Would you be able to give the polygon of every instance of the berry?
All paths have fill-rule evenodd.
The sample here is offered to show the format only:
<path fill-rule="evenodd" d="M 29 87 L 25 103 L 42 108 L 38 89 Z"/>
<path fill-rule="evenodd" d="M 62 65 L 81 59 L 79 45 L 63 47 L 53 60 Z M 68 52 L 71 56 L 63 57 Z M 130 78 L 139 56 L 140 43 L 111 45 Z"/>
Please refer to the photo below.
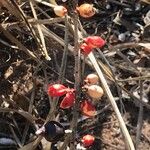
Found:
<path fill-rule="evenodd" d="M 91 135 L 87 134 L 88 135 L 83 136 L 81 142 L 82 140 L 83 145 L 86 147 L 90 146 L 94 143 L 95 137 Z"/>
<path fill-rule="evenodd" d="M 58 122 L 54 121 L 50 121 L 48 122 L 44 125 L 45 130 L 44 135 L 44 136 L 46 140 L 52 142 L 56 142 L 62 139 L 65 133 L 64 127 Z"/>

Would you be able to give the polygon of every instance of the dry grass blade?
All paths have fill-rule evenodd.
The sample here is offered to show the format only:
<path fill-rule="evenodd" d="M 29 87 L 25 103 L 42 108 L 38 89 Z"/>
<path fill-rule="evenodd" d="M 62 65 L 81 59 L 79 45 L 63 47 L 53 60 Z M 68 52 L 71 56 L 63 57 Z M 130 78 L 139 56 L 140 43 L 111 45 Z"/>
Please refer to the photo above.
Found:
<path fill-rule="evenodd" d="M 111 81 L 114 81 L 112 72 L 111 72 L 109 68 L 99 60 L 98 63 L 103 70 L 104 72 Z"/>
<path fill-rule="evenodd" d="M 144 109 L 142 104 L 140 102 L 139 111 L 137 125 L 136 140 L 136 148 L 137 150 L 140 142 L 141 133 L 143 122 Z M 140 98 L 142 102 L 143 100 L 143 81 L 139 80 L 140 92 Z"/>
<path fill-rule="evenodd" d="M 36 61 L 37 61 L 37 57 L 35 56 L 33 52 L 32 52 L 28 49 L 21 43 L 8 31 L 4 29 L 2 25 L 0 25 L 0 29 L 4 34 L 10 41 L 18 46 L 20 50 L 22 50 L 30 57 Z"/>
<path fill-rule="evenodd" d="M 90 53 L 88 56 L 92 63 L 100 79 L 104 89 L 111 104 L 115 112 L 120 125 L 120 127 L 122 131 L 126 141 L 128 145 L 127 144 L 128 148 L 128 149 L 133 150 L 135 150 L 134 145 L 131 138 L 129 133 L 127 129 L 124 121 L 121 115 L 116 103 L 112 94 L 108 86 L 106 81 L 100 68 L 99 67 L 97 62 L 93 54 L 94 53 Z"/>
<path fill-rule="evenodd" d="M 1 39 L 0 38 L 0 43 L 2 43 L 4 45 L 13 49 L 18 49 L 18 47 L 10 44 L 7 42 Z"/>
<path fill-rule="evenodd" d="M 11 131 L 15 140 L 20 148 L 21 146 L 22 148 L 22 145 L 14 130 L 12 126 L 9 125 Z"/>
<path fill-rule="evenodd" d="M 43 33 L 42 32 L 41 28 L 39 24 L 36 25 L 37 27 L 40 39 L 40 41 L 42 45 L 40 50 L 43 50 L 45 57 L 46 60 L 51 60 L 51 58 L 49 56 L 47 51 L 45 42 Z M 29 1 L 33 15 L 36 20 L 38 19 L 37 16 L 36 12 L 34 8 L 33 1 L 31 0 Z"/>
<path fill-rule="evenodd" d="M 37 2 L 50 7 L 54 8 L 56 5 L 49 3 L 45 1 L 39 0 L 34 0 Z M 54 1 L 55 0 L 53 0 L 53 1 Z"/>
<path fill-rule="evenodd" d="M 63 80 L 65 73 L 67 62 L 68 47 L 68 43 L 69 45 L 68 40 L 68 17 L 66 14 L 65 19 L 65 40 L 64 38 L 65 42 L 64 51 L 61 65 L 59 77 L 59 80 L 62 81 L 63 84 Z"/>
<path fill-rule="evenodd" d="M 29 113 L 22 110 L 19 110 L 7 108 L 0 108 L 0 112 L 6 112 L 11 113 L 9 112 L 14 112 L 19 114 L 25 118 L 31 123 L 34 124 L 34 123 L 36 119 L 35 117 L 34 117 L 30 114 Z"/>
<path fill-rule="evenodd" d="M 43 24 L 50 24 L 57 23 L 61 22 L 65 20 L 64 18 L 61 18 L 57 17 L 59 18 L 55 18 L 43 19 L 38 19 L 38 20 L 33 18 L 29 19 L 27 19 L 28 23 L 32 24 L 30 25 Z M 7 27 L 12 29 L 13 28 L 17 26 L 17 25 L 21 25 L 21 26 L 25 25 L 25 22 L 23 21 L 18 22 L 17 20 L 17 22 L 5 23 L 3 23 L 3 27 L 6 28 Z"/>
<path fill-rule="evenodd" d="M 20 14 L 10 2 L 11 1 L 5 0 L 1 0 L 0 3 L 9 10 L 9 12 L 15 16 L 17 18 L 22 20 L 21 14 Z"/>
<path fill-rule="evenodd" d="M 42 49 L 42 47 L 39 40 L 36 35 L 36 33 L 34 29 L 34 27 L 33 29 L 31 25 L 30 25 L 24 12 L 21 8 L 22 7 L 19 7 L 15 1 L 11 1 L 14 6 L 15 6 L 17 10 L 20 14 L 23 20 L 25 21 L 26 25 L 26 26 L 30 31 L 34 38 L 36 42 L 36 44 L 37 44 L 39 49 Z"/>
<path fill-rule="evenodd" d="M 35 97 L 35 81 L 33 84 L 33 90 L 31 95 L 30 104 L 28 109 L 28 113 L 31 114 L 32 114 L 33 105 Z M 25 142 L 25 141 L 29 128 L 30 125 L 29 122 L 26 122 L 26 123 L 23 134 L 22 135 L 22 139 L 21 142 L 23 146 Z"/>
<path fill-rule="evenodd" d="M 30 143 L 26 145 L 21 148 L 17 149 L 20 150 L 34 150 L 39 144 L 41 142 L 42 136 L 39 136 L 35 141 L 31 142 Z"/>

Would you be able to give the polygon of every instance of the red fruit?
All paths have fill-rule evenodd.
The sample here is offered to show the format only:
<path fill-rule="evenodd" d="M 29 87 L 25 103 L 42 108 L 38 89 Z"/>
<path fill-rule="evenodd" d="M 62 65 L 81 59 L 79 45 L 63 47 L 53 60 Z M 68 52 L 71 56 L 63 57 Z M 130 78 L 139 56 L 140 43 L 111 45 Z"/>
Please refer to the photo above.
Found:
<path fill-rule="evenodd" d="M 81 111 L 83 114 L 84 115 L 90 117 L 92 117 L 96 115 L 96 110 L 94 106 L 95 105 L 91 105 L 93 104 L 86 100 L 82 102 L 80 106 L 81 110 Z"/>
<path fill-rule="evenodd" d="M 71 92 L 70 93 L 69 91 L 63 99 L 60 105 L 61 108 L 66 109 L 72 107 L 74 103 L 75 99 L 75 94 Z"/>
<path fill-rule="evenodd" d="M 83 136 L 81 142 L 82 140 L 83 145 L 86 147 L 90 146 L 94 143 L 95 137 L 91 135 L 87 134 L 88 135 Z"/>
<path fill-rule="evenodd" d="M 80 47 L 81 51 L 82 49 L 83 54 L 88 55 L 92 50 L 93 49 L 86 44 L 87 43 L 82 43 Z"/>
<path fill-rule="evenodd" d="M 104 46 L 106 42 L 100 37 L 98 36 L 90 36 L 86 38 L 85 37 L 84 42 L 91 48 L 100 48 Z"/>
<path fill-rule="evenodd" d="M 67 93 L 69 89 L 63 85 L 61 84 L 52 84 L 54 85 L 49 85 L 48 87 L 48 91 L 47 91 L 49 96 L 56 97 L 62 96 Z"/>

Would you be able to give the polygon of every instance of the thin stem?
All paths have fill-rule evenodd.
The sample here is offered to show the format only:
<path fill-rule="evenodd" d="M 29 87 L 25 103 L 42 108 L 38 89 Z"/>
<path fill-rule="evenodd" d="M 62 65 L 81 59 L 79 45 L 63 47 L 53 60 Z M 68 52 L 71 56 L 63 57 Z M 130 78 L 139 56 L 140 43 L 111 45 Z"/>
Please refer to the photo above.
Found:
<path fill-rule="evenodd" d="M 45 59 L 50 60 L 51 60 L 51 59 L 48 54 L 46 46 L 44 37 L 43 33 L 39 24 L 37 22 L 36 26 L 38 31 L 39 39 L 39 43 L 41 48 L 38 50 L 41 50 L 42 54 L 44 53 Z M 33 0 L 29 0 L 30 5 L 33 15 L 36 20 L 38 20 L 38 19 L 34 6 Z"/>
<path fill-rule="evenodd" d="M 88 56 L 95 69 L 97 72 L 102 84 L 104 89 L 111 104 L 115 112 L 119 122 L 121 130 L 122 130 L 123 134 L 128 145 L 127 144 L 128 148 L 128 149 L 133 150 L 135 150 L 134 145 L 132 141 L 131 136 L 130 136 L 124 121 L 117 106 L 117 105 L 111 92 L 105 78 L 104 77 L 102 72 L 98 65 L 98 64 L 93 54 L 94 53 L 90 53 Z"/>
<path fill-rule="evenodd" d="M 141 131 L 143 122 L 143 113 L 144 109 L 143 111 L 143 106 L 140 102 L 139 106 L 140 105 L 138 117 L 137 127 L 136 140 L 136 149 L 138 149 L 138 146 L 140 142 Z M 140 88 L 140 98 L 142 102 L 143 96 L 143 81 L 139 80 Z"/>
<path fill-rule="evenodd" d="M 97 49 L 99 53 L 102 58 L 102 60 L 103 58 L 105 62 L 108 66 L 111 71 L 111 72 L 113 76 L 115 86 L 116 86 L 119 97 L 120 103 L 122 107 L 121 106 L 122 110 L 121 108 L 121 112 L 122 114 L 124 110 L 125 113 L 124 103 L 123 105 L 122 97 L 121 92 L 122 94 L 122 89 L 120 89 L 119 85 L 118 87 L 118 82 L 115 77 L 115 74 L 110 64 L 100 49 Z"/>
<path fill-rule="evenodd" d="M 53 8 L 57 6 L 55 5 L 54 5 L 45 1 L 39 0 L 34 0 L 37 2 L 47 6 Z"/>
<path fill-rule="evenodd" d="M 63 84 L 63 81 L 62 81 L 64 77 L 66 68 L 67 61 L 68 47 L 68 43 L 69 45 L 68 40 L 68 17 L 66 14 L 65 19 L 65 40 L 64 38 L 65 42 L 64 51 L 62 60 L 60 72 L 59 77 L 59 81 L 60 79 Z"/>
<path fill-rule="evenodd" d="M 74 49 L 75 65 L 75 69 L 74 67 L 75 73 L 75 83 L 74 87 L 76 91 L 76 99 L 75 104 L 73 108 L 73 118 L 71 124 L 71 130 L 73 131 L 71 139 L 71 143 L 72 141 L 70 148 L 71 150 L 75 150 L 75 139 L 77 128 L 77 122 L 79 113 L 78 111 L 79 107 L 79 103 L 81 88 L 80 89 L 81 79 L 81 66 L 80 68 L 81 64 L 81 59 L 78 40 L 78 16 L 75 12 L 74 15 L 73 19 L 74 27 Z"/>

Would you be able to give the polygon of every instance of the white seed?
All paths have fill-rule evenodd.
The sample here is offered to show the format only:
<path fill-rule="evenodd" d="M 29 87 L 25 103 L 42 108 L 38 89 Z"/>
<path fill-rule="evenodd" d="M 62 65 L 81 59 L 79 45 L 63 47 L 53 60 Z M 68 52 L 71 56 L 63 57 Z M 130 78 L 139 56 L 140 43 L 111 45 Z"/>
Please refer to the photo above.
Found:
<path fill-rule="evenodd" d="M 67 9 L 63 6 L 56 6 L 55 8 L 54 6 L 54 11 L 57 16 L 62 17 L 67 13 Z"/>
<path fill-rule="evenodd" d="M 126 34 L 124 33 L 122 33 L 118 35 L 118 39 L 123 42 L 126 40 Z"/>
<path fill-rule="evenodd" d="M 103 96 L 104 92 L 102 88 L 100 86 L 96 85 L 90 85 L 85 88 L 87 88 L 87 92 L 90 97 L 94 99 L 99 99 Z"/>
<path fill-rule="evenodd" d="M 85 82 L 89 83 L 90 84 L 96 84 L 98 82 L 99 78 L 96 74 L 91 74 L 87 75 L 87 76 L 85 80 Z"/>

